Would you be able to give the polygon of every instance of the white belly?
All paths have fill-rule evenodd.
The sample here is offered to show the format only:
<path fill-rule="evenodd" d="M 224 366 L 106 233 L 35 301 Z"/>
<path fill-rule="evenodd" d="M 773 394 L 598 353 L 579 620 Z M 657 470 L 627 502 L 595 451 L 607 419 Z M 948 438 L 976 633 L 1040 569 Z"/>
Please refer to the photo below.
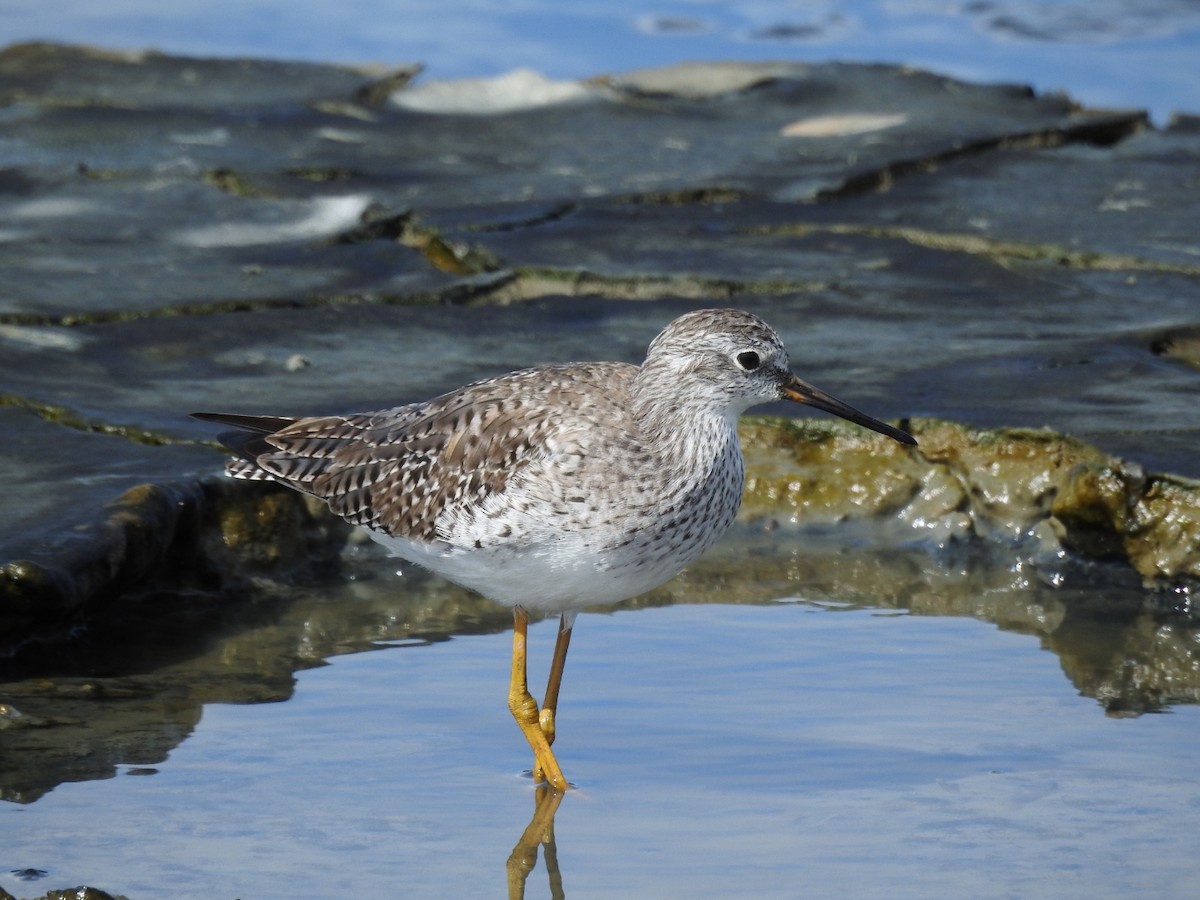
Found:
<path fill-rule="evenodd" d="M 616 602 L 644 593 L 667 581 L 708 547 L 697 546 L 688 553 L 648 554 L 630 547 L 596 554 L 566 538 L 536 548 L 513 552 L 504 547 L 473 550 L 454 548 L 446 544 L 425 544 L 369 531 L 371 537 L 399 557 L 419 565 L 495 601 L 547 613 Z"/>

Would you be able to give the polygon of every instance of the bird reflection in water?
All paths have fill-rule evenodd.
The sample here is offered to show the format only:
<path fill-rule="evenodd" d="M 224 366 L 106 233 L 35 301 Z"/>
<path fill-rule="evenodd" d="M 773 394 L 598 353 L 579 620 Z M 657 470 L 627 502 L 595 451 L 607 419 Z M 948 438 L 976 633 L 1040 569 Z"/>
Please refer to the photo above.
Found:
<path fill-rule="evenodd" d="M 522 900 L 528 876 L 536 866 L 539 844 L 544 850 L 544 856 L 551 896 L 555 900 L 565 899 L 558 863 L 554 827 L 554 818 L 565 792 L 542 783 L 536 788 L 534 814 L 515 846 L 507 861 L 507 880 L 509 900 Z"/>

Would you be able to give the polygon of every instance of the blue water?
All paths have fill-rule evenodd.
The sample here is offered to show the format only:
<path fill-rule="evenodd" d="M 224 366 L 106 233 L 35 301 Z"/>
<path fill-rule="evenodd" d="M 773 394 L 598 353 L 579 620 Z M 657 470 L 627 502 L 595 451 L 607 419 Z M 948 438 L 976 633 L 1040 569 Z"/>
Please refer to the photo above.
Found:
<path fill-rule="evenodd" d="M 788 604 L 773 606 L 688 606 L 579 618 L 560 709 L 558 752 L 568 776 L 580 786 L 564 799 L 556 820 L 558 861 L 568 897 L 1195 897 L 1200 890 L 1194 851 L 1200 795 L 1192 761 L 1199 709 L 1133 719 L 1108 718 L 1064 678 L 1057 659 L 1030 636 L 1001 632 L 981 621 Z M 264 706 L 209 706 L 196 733 L 151 775 L 62 785 L 33 806 L 0 805 L 0 886 L 31 895 L 8 871 L 29 867 L 50 872 L 36 887 L 89 883 L 133 897 L 497 897 L 505 894 L 505 862 L 534 809 L 527 750 L 504 705 L 510 636 L 495 634 L 339 657 L 330 666 L 301 673 L 292 701 Z M 530 631 L 536 674 L 543 673 L 555 625 L 544 621 Z M 544 857 L 530 876 L 528 897 L 548 896 Z"/>
<path fill-rule="evenodd" d="M 333 62 L 425 63 L 430 77 L 487 76 L 525 65 L 555 77 L 572 78 L 688 60 L 739 59 L 838 60 L 908 64 L 971 80 L 1028 83 L 1043 91 L 1064 90 L 1087 105 L 1147 108 L 1160 123 L 1175 111 L 1200 113 L 1200 6 L 1190 0 L 998 0 L 982 3 L 959 0 L 796 2 L 669 0 L 653 4 L 638 0 L 597 0 L 568 4 L 539 0 L 511 3 L 500 0 L 346 0 L 340 3 L 269 0 L 185 0 L 167 5 L 139 0 L 59 0 L 53 3 L 0 4 L 0 42 L 46 39 L 129 49 L 152 47 L 172 53 L 300 59 Z"/>

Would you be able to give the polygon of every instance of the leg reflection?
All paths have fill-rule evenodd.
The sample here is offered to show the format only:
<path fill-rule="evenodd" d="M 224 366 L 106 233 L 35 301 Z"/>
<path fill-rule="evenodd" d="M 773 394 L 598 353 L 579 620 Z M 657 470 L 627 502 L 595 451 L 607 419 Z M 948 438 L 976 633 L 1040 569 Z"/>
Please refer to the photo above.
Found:
<path fill-rule="evenodd" d="M 524 896 L 525 884 L 530 873 L 536 866 L 538 847 L 543 845 L 551 896 L 555 900 L 565 897 L 557 857 L 557 850 L 554 832 L 554 817 L 565 792 L 544 784 L 536 788 L 534 814 L 514 848 L 507 862 L 508 900 L 521 900 Z"/>

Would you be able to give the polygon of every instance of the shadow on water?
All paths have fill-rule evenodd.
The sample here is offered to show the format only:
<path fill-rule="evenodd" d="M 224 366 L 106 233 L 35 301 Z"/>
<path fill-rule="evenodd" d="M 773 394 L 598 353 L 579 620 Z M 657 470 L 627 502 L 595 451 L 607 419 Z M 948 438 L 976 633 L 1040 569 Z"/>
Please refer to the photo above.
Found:
<path fill-rule="evenodd" d="M 510 611 L 420 571 L 409 570 L 396 579 L 394 563 L 373 546 L 349 546 L 339 578 L 303 588 L 260 582 L 236 616 L 214 614 L 186 590 L 123 598 L 66 653 L 27 652 L 0 664 L 0 798 L 30 804 L 61 783 L 112 777 L 122 765 L 150 771 L 193 732 L 207 703 L 249 704 L 285 701 L 293 695 L 295 673 L 342 654 L 399 646 L 409 652 L 463 635 L 502 633 L 512 626 Z M 769 531 L 743 524 L 709 556 L 660 590 L 621 604 L 617 610 L 676 604 L 769 604 L 789 599 L 822 607 L 884 608 L 931 616 L 967 616 L 995 623 L 1000 629 L 1033 635 L 1060 659 L 1063 672 L 1082 695 L 1094 697 L 1109 716 L 1138 715 L 1200 700 L 1200 630 L 1187 595 L 1146 591 L 1125 568 L 1060 559 L 1032 561 L 1013 548 L 975 545 L 948 549 L 894 545 L 886 536 L 842 527 L 826 532 L 772 525 Z M 556 799 L 545 799 L 519 848 L 531 849 L 531 834 L 550 833 Z M 168 603 L 182 611 L 174 617 L 161 614 Z"/>

